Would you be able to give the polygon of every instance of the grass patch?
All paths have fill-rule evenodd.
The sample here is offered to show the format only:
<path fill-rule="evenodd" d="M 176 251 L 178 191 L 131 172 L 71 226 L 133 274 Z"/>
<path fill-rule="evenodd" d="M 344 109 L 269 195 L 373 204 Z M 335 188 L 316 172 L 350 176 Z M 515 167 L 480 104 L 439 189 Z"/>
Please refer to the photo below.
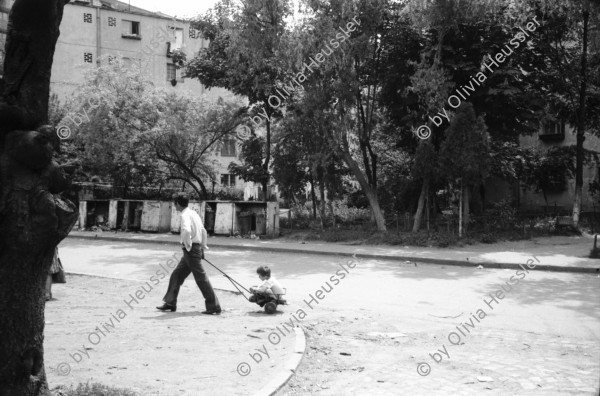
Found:
<path fill-rule="evenodd" d="M 393 225 L 385 232 L 379 232 L 372 223 L 365 221 L 361 223 L 337 223 L 335 228 L 329 223 L 325 223 L 325 229 L 320 229 L 320 225 L 315 221 L 308 222 L 306 227 L 291 229 L 280 228 L 282 239 L 290 241 L 315 241 L 339 243 L 354 245 L 394 245 L 424 247 L 436 247 L 443 248 L 457 246 L 459 247 L 478 243 L 491 244 L 507 241 L 513 241 L 528 240 L 534 237 L 581 235 L 578 230 L 565 227 L 557 227 L 555 217 L 543 216 L 539 218 L 518 220 L 513 214 L 503 216 L 501 212 L 497 217 L 489 216 L 484 218 L 472 219 L 463 238 L 458 238 L 456 219 L 454 224 L 447 226 L 452 219 L 443 225 L 434 225 L 430 231 L 424 230 L 414 233 L 401 226 L 398 231 Z M 591 254 L 600 255 L 599 251 Z"/>
<path fill-rule="evenodd" d="M 294 242 L 303 241 L 316 241 L 347 244 L 352 245 L 378 245 L 428 247 L 437 247 L 441 248 L 470 245 L 480 243 L 491 244 L 504 241 L 514 241 L 531 239 L 532 237 L 565 234 L 561 232 L 549 232 L 534 230 L 529 230 L 525 234 L 520 230 L 489 231 L 473 230 L 468 232 L 463 238 L 459 238 L 456 232 L 439 231 L 401 232 L 394 230 L 379 233 L 376 228 L 364 225 L 358 226 L 350 226 L 335 228 L 327 228 L 323 230 L 307 229 L 297 230 L 281 229 L 281 239 Z"/>
<path fill-rule="evenodd" d="M 52 391 L 52 396 L 141 396 L 137 393 L 129 390 L 111 387 L 97 383 L 87 383 L 85 384 L 80 384 L 75 388 L 72 387 L 68 389 L 56 389 Z"/>

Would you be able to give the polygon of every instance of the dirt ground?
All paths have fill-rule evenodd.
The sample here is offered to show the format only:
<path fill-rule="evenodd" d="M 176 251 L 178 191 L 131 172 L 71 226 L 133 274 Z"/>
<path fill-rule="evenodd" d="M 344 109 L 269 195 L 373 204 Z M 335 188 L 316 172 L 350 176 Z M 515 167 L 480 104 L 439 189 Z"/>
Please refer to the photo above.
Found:
<path fill-rule="evenodd" d="M 295 396 L 322 395 L 498 395 L 598 395 L 600 364 L 600 314 L 598 276 L 537 271 L 528 276 L 493 312 L 481 299 L 500 285 L 514 270 L 493 270 L 395 263 L 373 260 L 360 261 L 347 279 L 312 310 L 302 303 L 340 266 L 336 259 L 298 255 L 224 250 L 212 252 L 216 263 L 226 262 L 226 271 L 245 284 L 255 279 L 250 269 L 261 263 L 274 263 L 274 271 L 289 289 L 289 304 L 279 315 L 269 316 L 234 293 L 217 292 L 225 311 L 221 317 L 207 317 L 199 314 L 203 307 L 201 295 L 191 278 L 184 285 L 176 315 L 155 311 L 167 286 L 164 280 L 130 308 L 127 303 L 141 286 L 139 282 L 75 276 L 69 277 L 67 285 L 55 285 L 55 300 L 47 304 L 46 366 L 51 386 L 76 384 L 87 380 L 136 390 L 143 395 L 247 395 L 255 392 L 276 376 L 289 357 L 283 351 L 292 348 L 294 337 L 283 336 L 276 347 L 267 341 L 269 336 L 303 306 L 308 315 L 299 323 L 307 335 L 307 352 L 295 376 L 278 395 Z M 144 280 L 155 272 L 147 263 L 169 253 L 168 248 L 88 241 L 81 243 L 70 242 L 61 248 L 68 269 L 81 268 Z M 473 321 L 472 311 L 483 305 L 490 315 L 472 329 L 457 345 L 449 345 L 448 335 L 461 323 Z M 449 357 L 436 364 L 429 355 L 446 346 Z M 235 371 L 242 361 L 252 373 L 244 378 Z M 430 372 L 419 375 L 416 365 L 427 361 Z M 71 375 L 58 376 L 58 370 L 71 368 Z M 118 309 L 128 316 L 120 319 Z"/>
<path fill-rule="evenodd" d="M 283 396 L 343 395 L 361 396 L 434 395 L 587 395 L 598 396 L 600 348 L 595 342 L 575 339 L 563 339 L 541 334 L 516 332 L 505 329 L 480 329 L 463 337 L 459 345 L 448 345 L 448 341 L 427 332 L 403 331 L 402 318 L 362 310 L 355 313 L 348 311 L 331 312 L 305 327 L 307 338 L 307 352 L 297 373 L 278 395 Z M 450 359 L 435 364 L 427 355 L 446 343 Z M 429 375 L 418 375 L 417 364 L 427 361 L 430 365 Z M 457 319 L 448 317 L 449 323 Z"/>
<path fill-rule="evenodd" d="M 208 316 L 200 314 L 204 307 L 202 296 L 191 276 L 182 286 L 177 313 L 163 313 L 156 310 L 167 287 L 166 279 L 151 290 L 148 285 L 135 282 L 93 277 L 67 275 L 67 284 L 53 285 L 54 300 L 46 304 L 45 363 L 50 387 L 57 395 L 60 389 L 89 381 L 136 391 L 145 396 L 154 395 L 172 396 L 187 395 L 245 395 L 252 394 L 268 383 L 286 361 L 293 348 L 295 338 L 294 333 L 281 335 L 279 341 L 272 335 L 269 343 L 267 336 L 289 316 L 284 313 L 268 315 L 257 306 L 232 293 L 216 291 L 224 311 L 220 316 Z M 248 355 L 254 351 L 258 364 Z M 137 302 L 131 299 L 141 289 Z M 266 351 L 269 357 L 259 353 L 255 349 Z M 237 373 L 239 363 L 242 375 Z"/>

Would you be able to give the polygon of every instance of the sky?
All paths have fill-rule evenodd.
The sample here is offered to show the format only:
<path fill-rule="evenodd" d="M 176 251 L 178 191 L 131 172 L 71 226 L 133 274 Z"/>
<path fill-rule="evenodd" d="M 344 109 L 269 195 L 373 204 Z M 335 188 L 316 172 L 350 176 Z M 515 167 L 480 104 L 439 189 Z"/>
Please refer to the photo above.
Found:
<path fill-rule="evenodd" d="M 217 0 L 130 0 L 131 5 L 155 12 L 158 11 L 172 16 L 183 17 L 194 17 L 206 11 L 219 1 Z M 121 0 L 123 2 L 127 4 L 129 0 Z"/>

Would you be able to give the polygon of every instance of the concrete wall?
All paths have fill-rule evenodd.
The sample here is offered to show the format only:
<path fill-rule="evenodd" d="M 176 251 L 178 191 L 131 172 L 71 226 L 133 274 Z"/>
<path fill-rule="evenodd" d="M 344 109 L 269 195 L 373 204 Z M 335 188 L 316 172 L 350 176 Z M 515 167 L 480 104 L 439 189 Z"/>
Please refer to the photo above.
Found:
<path fill-rule="evenodd" d="M 229 235 L 231 233 L 239 230 L 237 219 L 237 216 L 235 208 L 235 204 L 226 202 L 221 203 L 217 203 L 216 207 L 214 233 L 217 234 L 225 234 Z"/>
<path fill-rule="evenodd" d="M 172 204 L 171 202 L 151 201 L 144 201 L 141 222 L 141 230 L 149 232 L 167 232 L 170 230 L 171 222 L 171 216 Z"/>
<path fill-rule="evenodd" d="M 267 213 L 266 223 L 267 221 L 266 228 L 267 236 L 274 238 L 279 236 L 279 202 L 267 202 Z"/>
<path fill-rule="evenodd" d="M 173 205 L 171 211 L 171 216 L 170 229 L 172 233 L 179 233 L 181 225 L 181 214 L 176 209 L 175 205 Z M 204 223 L 205 213 L 205 202 L 189 202 L 188 207 L 193 210 L 197 212 Z"/>

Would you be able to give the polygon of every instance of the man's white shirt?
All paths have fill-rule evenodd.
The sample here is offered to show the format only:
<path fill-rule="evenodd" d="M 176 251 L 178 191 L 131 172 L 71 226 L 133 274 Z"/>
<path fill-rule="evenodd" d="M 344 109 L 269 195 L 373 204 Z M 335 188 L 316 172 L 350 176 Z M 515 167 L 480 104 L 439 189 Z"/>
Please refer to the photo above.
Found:
<path fill-rule="evenodd" d="M 184 208 L 181 212 L 181 227 L 180 234 L 181 242 L 189 253 L 192 247 L 192 243 L 198 243 L 202 245 L 203 249 L 206 249 L 206 241 L 202 240 L 205 238 L 206 232 L 205 232 L 202 220 L 197 212 L 188 208 Z"/>

